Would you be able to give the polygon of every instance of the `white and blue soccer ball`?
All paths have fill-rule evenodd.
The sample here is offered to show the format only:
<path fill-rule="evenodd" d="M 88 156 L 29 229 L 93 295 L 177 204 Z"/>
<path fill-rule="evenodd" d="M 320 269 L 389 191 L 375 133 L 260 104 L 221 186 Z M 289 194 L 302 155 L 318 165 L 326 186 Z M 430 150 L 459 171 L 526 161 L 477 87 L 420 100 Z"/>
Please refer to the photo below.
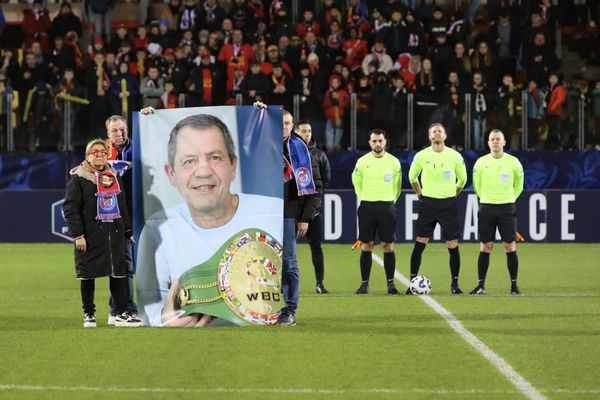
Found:
<path fill-rule="evenodd" d="M 418 275 L 411 279 L 409 287 L 412 294 L 415 295 L 426 295 L 430 293 L 432 287 L 431 282 L 427 277 Z"/>

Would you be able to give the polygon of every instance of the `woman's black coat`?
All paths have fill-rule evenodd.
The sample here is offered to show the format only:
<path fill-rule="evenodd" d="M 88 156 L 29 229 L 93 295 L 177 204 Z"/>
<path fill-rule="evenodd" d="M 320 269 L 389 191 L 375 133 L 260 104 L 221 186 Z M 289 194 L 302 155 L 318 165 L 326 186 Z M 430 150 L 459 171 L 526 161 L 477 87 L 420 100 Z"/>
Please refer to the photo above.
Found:
<path fill-rule="evenodd" d="M 96 219 L 97 214 L 96 179 L 91 167 L 85 162 L 70 171 L 70 178 L 67 185 L 63 212 L 73 238 L 84 235 L 87 247 L 85 252 L 75 250 L 75 263 L 76 275 L 78 279 L 90 279 L 108 276 L 121 277 L 126 276 L 126 265 L 124 255 L 124 238 L 132 236 L 131 224 L 123 191 L 117 196 L 121 217 L 111 222 L 103 222 Z M 123 183 L 115 170 L 111 169 L 114 175 L 118 177 L 120 188 L 123 190 Z"/>

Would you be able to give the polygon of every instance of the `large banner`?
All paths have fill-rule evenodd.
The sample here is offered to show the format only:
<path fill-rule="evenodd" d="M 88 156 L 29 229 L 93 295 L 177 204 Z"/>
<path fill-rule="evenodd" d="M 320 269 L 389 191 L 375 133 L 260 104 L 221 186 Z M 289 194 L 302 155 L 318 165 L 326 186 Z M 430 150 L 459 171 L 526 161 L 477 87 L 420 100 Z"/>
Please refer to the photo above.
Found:
<path fill-rule="evenodd" d="M 138 308 L 144 324 L 154 326 L 203 326 L 209 323 L 242 325 L 274 323 L 282 306 L 280 282 L 283 222 L 282 140 L 282 108 L 259 110 L 252 107 L 208 107 L 156 111 L 150 115 L 134 115 L 134 199 L 134 230 L 138 242 L 136 259 Z"/>

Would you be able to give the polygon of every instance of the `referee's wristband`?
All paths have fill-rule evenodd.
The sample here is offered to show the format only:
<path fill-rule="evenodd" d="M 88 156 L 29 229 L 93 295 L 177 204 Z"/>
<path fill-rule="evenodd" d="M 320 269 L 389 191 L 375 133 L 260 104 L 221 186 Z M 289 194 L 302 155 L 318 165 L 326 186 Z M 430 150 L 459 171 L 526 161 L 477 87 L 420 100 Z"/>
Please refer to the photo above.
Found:
<path fill-rule="evenodd" d="M 423 195 L 422 194 L 418 194 L 417 196 L 420 201 L 423 197 Z"/>

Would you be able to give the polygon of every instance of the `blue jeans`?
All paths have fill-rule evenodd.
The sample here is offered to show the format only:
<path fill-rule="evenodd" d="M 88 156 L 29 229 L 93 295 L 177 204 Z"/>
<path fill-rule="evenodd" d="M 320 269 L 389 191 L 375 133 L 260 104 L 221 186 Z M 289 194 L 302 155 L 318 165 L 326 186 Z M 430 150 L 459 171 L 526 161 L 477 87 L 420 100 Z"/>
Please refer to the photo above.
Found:
<path fill-rule="evenodd" d="M 341 144 L 343 133 L 344 132 L 343 127 L 334 127 L 333 122 L 327 119 L 325 130 L 326 130 L 326 147 L 329 151 L 334 149 L 338 150 L 341 148 Z"/>
<path fill-rule="evenodd" d="M 475 150 L 481 150 L 485 148 L 485 137 L 486 125 L 487 121 L 486 118 L 478 117 L 474 117 L 472 121 L 473 121 L 473 128 L 474 142 L 472 148 Z"/>
<path fill-rule="evenodd" d="M 296 220 L 292 218 L 284 218 L 283 247 L 283 263 L 282 288 L 284 299 L 286 304 L 282 311 L 289 314 L 294 315 L 298 306 L 300 284 L 299 279 L 299 271 L 297 263 L 296 250 Z"/>
<path fill-rule="evenodd" d="M 103 14 L 99 13 L 93 13 L 94 31 L 94 39 L 98 39 L 103 37 L 103 33 L 105 36 L 105 44 L 110 40 L 111 34 L 112 22 L 111 20 L 112 8 Z"/>
<path fill-rule="evenodd" d="M 472 24 L 474 23 L 474 19 L 479 8 L 481 4 L 481 0 L 471 0 L 468 7 L 467 14 L 467 18 L 469 23 Z"/>
<path fill-rule="evenodd" d="M 134 299 L 133 277 L 135 274 L 135 264 L 133 260 L 133 249 L 131 244 L 128 239 L 125 239 L 124 248 L 124 253 L 126 265 L 126 273 L 127 305 L 126 310 L 130 313 L 138 314 L 137 306 Z M 112 294 L 109 300 L 110 311 L 110 315 L 116 316 L 117 312 Z"/>

